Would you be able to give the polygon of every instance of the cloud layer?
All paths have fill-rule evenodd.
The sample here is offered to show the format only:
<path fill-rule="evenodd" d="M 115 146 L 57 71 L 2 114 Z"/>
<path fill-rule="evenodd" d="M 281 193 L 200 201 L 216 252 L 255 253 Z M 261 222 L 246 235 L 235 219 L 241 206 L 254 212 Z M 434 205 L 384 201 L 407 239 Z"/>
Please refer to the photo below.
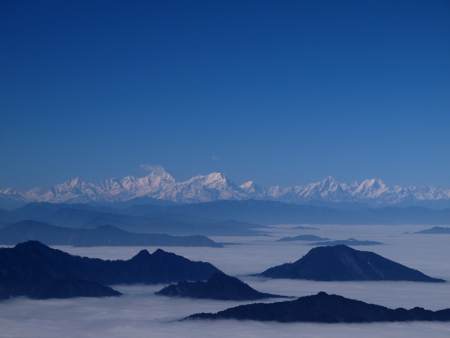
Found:
<path fill-rule="evenodd" d="M 226 321 L 179 322 L 175 320 L 196 312 L 213 312 L 242 303 L 203 300 L 173 299 L 154 295 L 153 291 L 159 290 L 160 286 L 121 286 L 115 287 L 126 294 L 122 297 L 107 299 L 81 299 L 34 301 L 26 299 L 17 299 L 0 303 L 0 337 L 17 338 L 71 338 L 86 337 L 99 338 L 184 337 L 188 338 L 209 337 L 217 338 L 242 337 L 314 337 L 323 338 L 330 337 L 347 338 L 351 336 L 368 338 L 391 337 L 433 338 L 448 337 L 450 333 L 450 325 L 446 323 L 403 323 L 356 325 L 287 324 Z M 393 282 L 331 283 L 303 281 L 269 280 L 245 277 L 246 281 L 261 291 L 299 296 L 314 293 L 321 290 L 388 306 L 421 306 L 433 309 L 449 307 L 450 283 L 438 284 Z M 448 237 L 406 234 L 404 232 L 420 229 L 416 227 L 360 227 L 328 226 L 308 232 L 333 238 L 353 237 L 383 241 L 386 245 L 366 248 L 435 276 L 450 280 L 450 262 L 441 259 L 450 256 Z M 245 242 L 247 245 L 233 245 L 222 249 L 174 248 L 168 249 L 193 259 L 208 260 L 229 273 L 240 275 L 257 272 L 271 265 L 297 259 L 311 248 L 303 243 L 285 243 L 273 242 L 277 237 L 305 232 L 305 230 L 273 229 L 273 237 L 227 238 L 230 242 Z M 128 258 L 136 252 L 139 248 L 63 248 L 74 253 L 103 258 Z"/>

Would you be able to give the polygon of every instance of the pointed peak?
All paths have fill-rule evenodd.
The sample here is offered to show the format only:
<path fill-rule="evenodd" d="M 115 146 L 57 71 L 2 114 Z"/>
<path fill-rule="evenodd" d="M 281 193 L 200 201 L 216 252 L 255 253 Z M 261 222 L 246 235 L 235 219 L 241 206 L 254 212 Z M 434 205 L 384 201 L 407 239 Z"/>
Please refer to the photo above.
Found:
<path fill-rule="evenodd" d="M 63 184 L 67 185 L 71 187 L 74 187 L 80 185 L 83 181 L 81 177 L 77 176 L 69 179 Z"/>
<path fill-rule="evenodd" d="M 243 190 L 244 192 L 252 194 L 259 194 L 264 193 L 265 189 L 260 186 L 253 181 L 251 180 L 247 180 L 249 181 L 246 181 L 239 186 L 239 188 Z"/>
<path fill-rule="evenodd" d="M 369 178 L 371 179 L 366 179 L 362 181 L 361 180 L 361 184 L 369 185 L 371 186 L 375 185 L 384 186 L 386 185 L 384 181 L 382 179 L 378 178 Z"/>
<path fill-rule="evenodd" d="M 132 260 L 143 259 L 145 259 L 151 256 L 149 252 L 147 251 L 149 250 L 144 249 L 142 250 L 140 250 L 133 258 L 132 256 Z"/>
<path fill-rule="evenodd" d="M 248 180 L 244 182 L 241 185 L 241 187 L 250 187 L 255 185 L 254 181 L 252 180 Z"/>
<path fill-rule="evenodd" d="M 128 175 L 119 180 L 121 181 L 124 182 L 132 182 L 136 181 L 136 177 L 132 175 Z M 117 181 L 120 179 L 110 179 L 110 181 Z"/>
<path fill-rule="evenodd" d="M 331 176 L 326 176 L 321 182 L 325 184 L 330 184 L 339 183 L 337 179 L 335 177 Z"/>
<path fill-rule="evenodd" d="M 220 181 L 226 181 L 227 179 L 227 177 L 221 172 L 213 172 L 209 174 L 208 173 L 207 177 L 209 180 Z"/>
<path fill-rule="evenodd" d="M 206 186 L 215 187 L 224 187 L 230 184 L 231 183 L 227 176 L 221 172 L 212 172 L 206 175 L 201 175 L 193 177 L 187 181 L 185 182 L 196 182 L 202 184 Z"/>
<path fill-rule="evenodd" d="M 139 167 L 142 169 L 148 174 L 154 175 L 157 176 L 161 176 L 170 175 L 166 169 L 162 166 L 158 165 L 154 165 L 144 164 Z"/>
<path fill-rule="evenodd" d="M 344 244 L 338 244 L 336 245 L 332 245 L 318 246 L 310 250 L 308 253 L 319 252 L 332 252 L 339 253 L 337 252 L 356 251 L 358 250 L 352 248 L 351 247 Z"/>
<path fill-rule="evenodd" d="M 153 252 L 152 255 L 157 256 L 161 256 L 165 255 L 163 256 L 170 254 L 169 252 L 165 251 L 162 249 L 159 248 Z"/>
<path fill-rule="evenodd" d="M 357 184 L 356 184 L 354 193 L 359 194 L 363 196 L 371 198 L 375 198 L 381 196 L 381 195 L 389 190 L 388 186 L 386 185 L 384 181 L 378 178 L 373 178 L 369 179 L 366 179 Z"/>

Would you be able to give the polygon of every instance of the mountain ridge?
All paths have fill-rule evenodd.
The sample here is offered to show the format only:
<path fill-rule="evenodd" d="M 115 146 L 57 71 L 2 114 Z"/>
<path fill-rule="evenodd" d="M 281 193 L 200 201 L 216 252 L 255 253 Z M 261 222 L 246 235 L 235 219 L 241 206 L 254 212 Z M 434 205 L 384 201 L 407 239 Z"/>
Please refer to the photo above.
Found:
<path fill-rule="evenodd" d="M 127 260 L 106 260 L 72 255 L 66 252 L 52 248 L 38 241 L 27 241 L 16 244 L 14 247 L 0 248 L 0 300 L 20 296 L 24 296 L 37 299 L 59 298 L 119 296 L 121 294 L 107 285 L 121 284 L 152 284 L 171 283 L 186 280 L 204 280 L 221 271 L 210 263 L 199 261 L 192 261 L 182 256 L 159 249 L 151 253 L 146 250 L 142 250 Z"/>
<path fill-rule="evenodd" d="M 291 263 L 286 263 L 269 268 L 258 275 L 270 278 L 278 278 L 301 279 L 320 281 L 407 281 L 422 282 L 441 283 L 446 281 L 441 279 L 431 277 L 419 271 L 386 258 L 373 252 L 356 250 L 345 245 L 337 245 L 333 246 L 319 246 L 312 249 L 301 258 Z"/>
<path fill-rule="evenodd" d="M 295 322 L 336 323 L 363 323 L 386 322 L 431 321 L 450 321 L 450 309 L 445 309 L 436 311 L 428 310 L 418 307 L 410 309 L 398 308 L 394 309 L 379 305 L 369 303 L 323 292 L 319 292 L 317 295 L 304 296 L 292 301 L 286 301 L 271 303 L 257 303 L 242 305 L 230 308 L 214 313 L 197 313 L 183 319 L 186 320 L 195 320 L 206 319 L 210 320 L 221 319 L 252 320 L 268 322 L 269 321 L 280 322 L 284 323 Z"/>
<path fill-rule="evenodd" d="M 68 203 L 114 202 L 146 197 L 156 200 L 167 201 L 179 203 L 197 203 L 221 200 L 243 200 L 247 199 L 270 200 L 294 203 L 360 203 L 372 205 L 411 205 L 431 203 L 450 203 L 450 188 L 441 188 L 429 186 L 389 186 L 379 178 L 371 178 L 349 183 L 339 181 L 330 175 L 322 180 L 300 185 L 282 187 L 277 185 L 268 187 L 264 187 L 257 184 L 252 180 L 248 180 L 240 184 L 235 183 L 221 172 L 214 172 L 204 175 L 197 175 L 183 181 L 178 181 L 162 167 L 148 167 L 146 175 L 140 177 L 132 176 L 106 179 L 98 183 L 85 181 L 79 177 L 75 177 L 48 189 L 34 188 L 23 192 L 10 188 L 0 189 L 0 201 L 21 203 L 37 202 Z"/>
<path fill-rule="evenodd" d="M 188 281 L 182 281 L 175 284 L 171 284 L 156 292 L 155 294 L 170 297 L 182 297 L 202 299 L 233 300 L 239 301 L 248 300 L 254 300 L 272 298 L 284 298 L 286 297 L 277 295 L 260 292 L 251 287 L 247 284 L 235 277 L 229 276 L 221 272 L 216 272 L 207 281 L 198 281 L 194 282 Z"/>
<path fill-rule="evenodd" d="M 0 245 L 14 245 L 18 243 L 33 240 L 48 245 L 95 246 L 174 246 L 197 247 L 222 247 L 223 245 L 212 240 L 207 237 L 198 235 L 186 236 L 176 236 L 158 233 L 136 233 L 126 231 L 111 225 L 104 225 L 93 228 L 82 229 L 62 227 L 40 222 L 29 220 L 25 220 L 0 228 Z"/>

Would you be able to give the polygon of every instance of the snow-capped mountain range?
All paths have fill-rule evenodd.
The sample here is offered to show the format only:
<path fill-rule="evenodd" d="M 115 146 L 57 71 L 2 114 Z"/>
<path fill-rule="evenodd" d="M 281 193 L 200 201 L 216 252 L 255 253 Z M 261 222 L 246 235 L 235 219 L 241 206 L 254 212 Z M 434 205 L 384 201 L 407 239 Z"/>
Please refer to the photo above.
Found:
<path fill-rule="evenodd" d="M 271 200 L 295 203 L 362 203 L 380 205 L 396 205 L 404 203 L 410 203 L 450 201 L 450 188 L 444 188 L 407 186 L 388 186 L 380 179 L 367 179 L 357 182 L 349 183 L 341 182 L 332 177 L 327 177 L 323 180 L 303 185 L 284 187 L 277 186 L 265 187 L 260 186 L 251 181 L 247 181 L 239 185 L 233 182 L 220 172 L 215 172 L 205 175 L 195 176 L 184 181 L 177 181 L 174 177 L 161 167 L 151 167 L 145 176 L 140 177 L 128 176 L 117 179 L 108 179 L 98 183 L 88 182 L 77 177 L 47 189 L 36 188 L 22 192 L 9 188 L 0 190 L 0 198 L 26 202 L 77 203 L 126 201 L 141 197 L 185 203 L 205 202 L 219 200 L 239 200 L 250 199 Z"/>

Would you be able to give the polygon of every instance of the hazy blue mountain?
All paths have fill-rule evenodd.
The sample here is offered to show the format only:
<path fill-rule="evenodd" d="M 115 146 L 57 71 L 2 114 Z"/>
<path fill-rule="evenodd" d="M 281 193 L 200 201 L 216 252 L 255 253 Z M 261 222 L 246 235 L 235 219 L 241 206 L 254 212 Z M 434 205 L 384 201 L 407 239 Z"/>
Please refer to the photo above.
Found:
<path fill-rule="evenodd" d="M 127 209 L 114 209 L 104 206 L 81 204 L 67 204 L 33 203 L 14 210 L 0 212 L 0 223 L 7 224 L 27 220 L 32 220 L 66 227 L 85 228 L 94 228 L 105 224 L 109 224 L 129 231 L 150 233 L 161 232 L 172 234 L 232 235 L 253 235 L 259 233 L 253 229 L 258 225 L 233 220 L 229 218 L 221 219 L 205 217 L 201 215 L 193 216 L 179 213 L 175 210 L 166 211 L 166 206 L 147 205 L 143 208 L 150 210 L 148 216 L 140 216 L 132 214 L 127 214 Z"/>
<path fill-rule="evenodd" d="M 338 219 L 339 215 L 339 211 L 329 208 L 312 206 L 289 204 L 280 202 L 251 200 L 246 200 L 242 201 L 217 201 L 205 203 L 193 204 L 186 204 L 172 207 L 169 211 L 190 216 L 201 216 L 214 219 L 229 219 L 258 224 L 264 224 L 268 225 L 272 224 L 291 223 L 314 223 L 318 220 L 323 220 L 327 219 L 331 222 L 334 219 Z"/>
<path fill-rule="evenodd" d="M 8 224 L 15 220 L 15 219 L 13 216 L 11 211 L 10 210 L 0 209 L 0 226 Z"/>
<path fill-rule="evenodd" d="M 384 322 L 431 321 L 450 321 L 450 309 L 446 309 L 438 311 L 426 310 L 422 308 L 416 307 L 412 309 L 405 309 L 401 308 L 393 309 L 378 305 L 370 304 L 360 301 L 346 298 L 336 295 L 330 295 L 324 292 L 321 292 L 315 295 L 302 297 L 295 300 L 272 303 L 259 303 L 239 306 L 231 308 L 215 313 L 202 313 L 191 315 L 186 319 L 230 319 L 241 320 L 274 321 L 286 323 L 293 322 L 340 323 L 361 323 Z"/>
<path fill-rule="evenodd" d="M 110 206 L 104 206 L 80 204 L 65 204 L 33 203 L 17 209 L 0 213 L 0 223 L 6 224 L 26 220 L 31 220 L 68 227 L 75 227 L 94 228 L 105 224 L 109 224 L 131 232 L 164 233 L 182 235 L 194 234 L 211 235 L 253 235 L 258 233 L 259 224 L 265 225 L 278 224 L 426 224 L 450 224 L 450 209 L 437 210 L 413 207 L 405 208 L 391 207 L 387 208 L 345 209 L 333 209 L 328 207 L 299 205 L 270 201 L 244 200 L 246 201 L 219 201 L 195 204 L 155 205 L 139 205 L 129 208 L 119 208 L 115 209 Z"/>
<path fill-rule="evenodd" d="M 0 244 L 7 245 L 11 245 L 30 240 L 36 240 L 48 245 L 96 246 L 186 246 L 209 247 L 221 247 L 222 245 L 204 236 L 175 236 L 163 234 L 155 234 L 133 233 L 125 231 L 113 226 L 102 226 L 92 229 L 80 229 L 60 227 L 39 222 L 27 220 L 0 228 Z"/>
<path fill-rule="evenodd" d="M 437 226 L 431 228 L 416 232 L 414 233 L 419 234 L 450 234 L 450 227 L 441 227 Z"/>
<path fill-rule="evenodd" d="M 20 199 L 12 198 L 8 196 L 2 195 L 0 192 L 0 208 L 3 209 L 8 210 L 17 208 L 25 205 L 30 202 L 22 199 Z"/>
<path fill-rule="evenodd" d="M 356 246 L 367 246 L 378 245 L 382 245 L 383 243 L 375 241 L 365 240 L 359 240 L 352 238 L 348 238 L 350 239 L 342 240 L 341 240 L 319 241 L 315 243 L 311 243 L 311 245 L 320 246 L 333 246 L 337 245 Z"/>
<path fill-rule="evenodd" d="M 149 206 L 153 205 L 154 206 L 172 206 L 177 204 L 177 203 L 169 200 L 157 199 L 146 196 L 141 196 L 143 197 L 138 197 L 123 201 L 118 201 L 106 203 L 98 203 L 101 205 L 109 206 L 115 208 L 123 208 L 121 209 L 137 207 L 142 205 Z"/>
<path fill-rule="evenodd" d="M 250 200 L 240 201 L 217 201 L 206 203 L 177 205 L 169 208 L 165 212 L 180 214 L 192 217 L 204 217 L 212 219 L 231 219 L 243 222 L 267 225 L 274 224 L 376 224 L 450 224 L 450 209 L 437 210 L 418 207 L 391 207 L 369 208 L 339 209 L 323 206 L 291 204 L 272 201 Z"/>
<path fill-rule="evenodd" d="M 170 285 L 160 290 L 155 294 L 173 297 L 183 297 L 209 299 L 226 300 L 234 300 L 238 301 L 247 300 L 254 300 L 268 298 L 280 297 L 280 296 L 259 292 L 237 278 L 229 276 L 223 273 L 219 272 L 214 274 L 206 281 L 191 282 L 185 281 Z"/>
<path fill-rule="evenodd" d="M 357 250 L 344 245 L 339 245 L 335 246 L 322 246 L 311 249 L 307 254 L 298 260 L 292 263 L 287 263 L 270 268 L 259 274 L 265 277 L 276 278 L 304 279 L 322 281 L 380 281 L 384 280 L 397 281 L 438 282 L 442 282 L 444 280 L 430 277 L 417 270 L 405 266 L 371 252 Z"/>
<path fill-rule="evenodd" d="M 284 242 L 289 241 L 327 241 L 330 239 L 310 234 L 305 234 L 303 235 L 293 236 L 280 238 L 278 241 Z"/>
<path fill-rule="evenodd" d="M 186 280 L 205 280 L 215 273 L 221 271 L 208 263 L 191 261 L 181 256 L 158 249 L 152 255 L 146 250 L 141 251 L 129 260 L 104 260 L 70 255 L 62 251 L 51 248 L 37 241 L 28 241 L 17 245 L 12 248 L 0 248 L 0 293 L 3 298 L 22 295 L 37 298 L 50 298 L 57 297 L 62 298 L 80 296 L 99 296 L 118 295 L 118 293 L 103 285 L 124 284 L 151 284 L 176 282 Z M 52 287 L 57 288 L 52 294 Z"/>
<path fill-rule="evenodd" d="M 60 224 L 69 227 L 93 227 L 105 224 L 119 224 L 127 226 L 145 222 L 146 219 L 124 214 L 105 207 L 93 206 L 86 204 L 63 204 L 41 203 L 32 203 L 9 212 L 8 218 L 14 221 L 29 220 L 33 220 L 53 224 Z"/>

